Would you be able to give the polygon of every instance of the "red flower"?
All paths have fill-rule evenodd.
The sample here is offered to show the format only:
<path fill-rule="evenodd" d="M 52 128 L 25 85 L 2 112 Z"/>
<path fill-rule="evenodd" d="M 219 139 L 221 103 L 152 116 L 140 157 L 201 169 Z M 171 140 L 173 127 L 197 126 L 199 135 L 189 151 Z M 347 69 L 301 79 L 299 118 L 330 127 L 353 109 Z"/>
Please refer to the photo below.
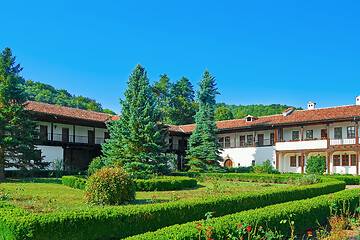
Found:
<path fill-rule="evenodd" d="M 157 197 L 155 196 L 151 197 L 154 199 Z"/>
<path fill-rule="evenodd" d="M 213 211 L 213 214 L 217 213 L 215 212 L 217 211 Z"/>
<path fill-rule="evenodd" d="M 260 225 L 259 229 L 263 229 L 262 225 L 261 227 Z"/>
<path fill-rule="evenodd" d="M 251 230 L 251 226 L 248 226 L 247 229 L 248 232 L 252 231 Z"/>
<path fill-rule="evenodd" d="M 309 231 L 306 233 L 311 236 L 313 234 L 311 233 L 313 232 Z"/>
<path fill-rule="evenodd" d="M 243 226 L 241 225 L 239 225 L 238 228 L 239 229 Z"/>

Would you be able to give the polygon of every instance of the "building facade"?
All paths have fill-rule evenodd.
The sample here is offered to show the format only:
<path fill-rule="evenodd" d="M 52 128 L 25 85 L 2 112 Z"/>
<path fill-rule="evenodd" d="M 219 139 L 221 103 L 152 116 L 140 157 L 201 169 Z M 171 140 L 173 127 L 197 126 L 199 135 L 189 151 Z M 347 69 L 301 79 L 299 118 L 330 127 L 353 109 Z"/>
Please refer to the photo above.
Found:
<path fill-rule="evenodd" d="M 359 174 L 359 161 L 360 145 L 359 141 L 360 95 L 354 105 L 316 109 L 315 103 L 309 102 L 307 110 L 293 111 L 293 109 L 288 109 L 281 114 L 261 117 L 250 116 L 240 119 L 217 122 L 219 141 L 224 149 L 221 155 L 224 160 L 222 165 L 229 167 L 243 167 L 262 163 L 269 159 L 275 168 L 282 172 L 289 172 L 300 173 L 305 172 L 306 160 L 313 156 L 324 156 L 327 160 L 327 173 Z M 33 111 L 35 120 L 39 123 L 40 138 L 38 147 L 42 152 L 45 161 L 51 162 L 58 158 L 64 158 L 66 169 L 86 169 L 92 158 L 101 155 L 101 143 L 110 136 L 105 123 L 112 119 L 116 120 L 117 116 L 89 111 L 34 102 L 29 102 L 28 109 Z M 177 126 L 169 125 L 170 134 L 168 139 L 169 147 L 168 152 L 176 154 L 178 164 L 177 168 L 181 170 L 186 168 L 184 164 L 188 139 L 195 128 L 195 124 Z"/>

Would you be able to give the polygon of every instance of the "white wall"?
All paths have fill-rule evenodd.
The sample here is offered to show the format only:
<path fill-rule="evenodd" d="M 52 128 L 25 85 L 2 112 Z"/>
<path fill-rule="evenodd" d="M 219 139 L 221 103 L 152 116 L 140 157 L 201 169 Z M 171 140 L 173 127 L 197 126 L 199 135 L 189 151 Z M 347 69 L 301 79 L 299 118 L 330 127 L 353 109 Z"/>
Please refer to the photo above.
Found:
<path fill-rule="evenodd" d="M 347 127 L 350 126 L 355 126 L 355 123 L 353 122 L 346 122 L 342 123 L 335 123 L 330 125 L 330 131 L 329 129 L 330 135 L 330 139 L 334 139 L 334 128 L 338 127 L 342 127 L 342 138 L 347 138 Z"/>
<path fill-rule="evenodd" d="M 245 167 L 250 166 L 252 165 L 252 161 L 255 160 L 255 163 L 260 164 L 268 160 L 275 166 L 274 164 L 275 156 L 275 149 L 272 145 L 267 147 L 254 147 L 240 148 L 236 148 L 224 149 L 221 154 L 221 156 L 224 160 L 229 157 L 233 161 L 234 165 L 232 166 L 237 167 Z"/>
<path fill-rule="evenodd" d="M 336 155 L 340 155 L 340 165 L 342 165 L 342 155 L 345 155 L 345 152 L 347 155 L 356 154 L 356 152 L 352 151 L 345 151 L 347 152 L 341 151 L 337 151 L 332 154 L 330 160 L 330 173 L 350 174 L 356 174 L 356 166 L 351 166 L 351 159 L 349 155 L 349 166 L 334 166 L 333 156 Z"/>
<path fill-rule="evenodd" d="M 304 141 L 284 142 L 277 142 L 276 145 L 276 150 L 298 150 L 317 149 L 326 149 L 327 147 L 327 140 L 310 140 L 308 141 Z"/>
<path fill-rule="evenodd" d="M 58 146 L 48 146 L 38 145 L 40 146 L 36 146 L 38 150 L 41 150 L 41 154 L 44 158 L 43 157 L 43 162 L 50 162 L 50 163 L 57 159 L 63 159 L 63 148 Z M 49 169 L 51 169 L 51 164 L 50 167 Z"/>

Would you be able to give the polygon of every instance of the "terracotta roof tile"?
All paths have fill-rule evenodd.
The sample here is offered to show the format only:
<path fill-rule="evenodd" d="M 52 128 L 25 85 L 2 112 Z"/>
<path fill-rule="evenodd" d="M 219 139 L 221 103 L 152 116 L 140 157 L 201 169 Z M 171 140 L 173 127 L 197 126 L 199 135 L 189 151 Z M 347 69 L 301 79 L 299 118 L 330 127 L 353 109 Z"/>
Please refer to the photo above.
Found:
<path fill-rule="evenodd" d="M 41 113 L 47 114 L 51 114 L 56 115 L 68 117 L 80 119 L 84 119 L 93 121 L 104 122 L 106 121 L 114 115 L 109 114 L 79 109 L 72 108 L 68 107 L 60 106 L 49 104 L 31 101 L 29 101 L 28 100 L 26 109 Z"/>
<path fill-rule="evenodd" d="M 328 108 L 324 108 L 309 110 L 299 110 L 295 111 L 289 115 L 285 116 L 281 115 L 275 115 L 259 117 L 255 120 L 247 123 L 245 119 L 239 119 L 222 121 L 216 122 L 217 126 L 219 130 L 225 129 L 238 128 L 243 128 L 262 125 L 264 126 L 269 125 L 273 125 L 290 124 L 311 122 L 318 121 L 341 120 L 341 119 L 352 118 L 357 117 L 360 121 L 360 105 L 351 105 L 347 106 L 333 107 Z M 195 128 L 196 124 L 192 124 L 190 125 L 184 125 L 178 126 L 185 132 L 192 132 Z"/>

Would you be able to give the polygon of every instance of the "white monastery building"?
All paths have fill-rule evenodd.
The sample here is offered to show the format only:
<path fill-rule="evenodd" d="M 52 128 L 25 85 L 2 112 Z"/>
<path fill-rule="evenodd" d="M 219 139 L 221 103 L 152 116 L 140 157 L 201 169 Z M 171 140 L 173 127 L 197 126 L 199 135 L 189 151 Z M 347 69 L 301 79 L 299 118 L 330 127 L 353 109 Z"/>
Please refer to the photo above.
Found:
<path fill-rule="evenodd" d="M 357 96 L 355 105 L 324 108 L 317 109 L 315 103 L 309 101 L 307 110 L 294 111 L 291 107 L 278 115 L 258 117 L 249 115 L 242 119 L 230 120 L 217 122 L 219 141 L 224 149 L 221 155 L 224 160 L 222 165 L 229 167 L 244 167 L 270 160 L 274 167 L 282 172 L 304 173 L 306 160 L 312 156 L 324 156 L 327 160 L 327 173 L 359 174 L 359 157 L 360 149 L 359 136 L 360 106 L 360 96 Z M 65 168 L 75 170 L 86 169 L 92 158 L 101 155 L 101 145 L 109 135 L 105 122 L 115 120 L 119 117 L 107 114 L 29 101 L 27 109 L 33 111 L 34 118 L 38 122 L 41 138 L 38 147 L 41 151 L 45 161 L 53 161 L 59 158 L 65 159 Z M 187 140 L 195 128 L 195 124 L 177 126 L 169 125 L 169 152 L 176 153 L 178 160 L 178 166 L 179 170 L 184 170 L 184 158 L 187 147 Z"/>

